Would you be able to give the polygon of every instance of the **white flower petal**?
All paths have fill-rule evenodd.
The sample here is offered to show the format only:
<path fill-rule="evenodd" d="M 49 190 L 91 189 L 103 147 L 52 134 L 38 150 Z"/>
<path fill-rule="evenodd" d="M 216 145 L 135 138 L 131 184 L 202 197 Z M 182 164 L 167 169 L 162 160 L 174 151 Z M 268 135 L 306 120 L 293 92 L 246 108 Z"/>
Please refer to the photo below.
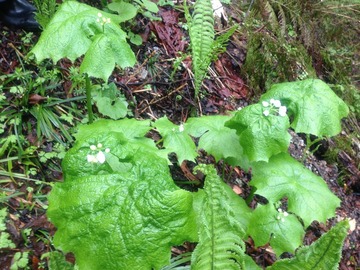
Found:
<path fill-rule="evenodd" d="M 97 161 L 101 164 L 102 164 L 104 163 L 106 158 L 103 152 L 101 151 L 99 151 L 96 156 Z"/>
<path fill-rule="evenodd" d="M 92 145 L 91 144 L 90 149 L 94 151 L 95 149 L 96 151 L 96 146 L 94 145 Z"/>
<path fill-rule="evenodd" d="M 279 115 L 281 116 L 285 116 L 287 112 L 287 110 L 286 106 L 280 106 L 279 109 Z"/>
<path fill-rule="evenodd" d="M 268 116 L 270 114 L 269 110 L 266 110 L 262 113 L 266 116 Z"/>
<path fill-rule="evenodd" d="M 105 151 L 105 153 L 109 153 L 110 152 L 110 148 L 106 148 Z"/>
<path fill-rule="evenodd" d="M 268 107 L 269 106 L 269 102 L 265 101 L 263 101 L 262 104 L 264 107 Z"/>
<path fill-rule="evenodd" d="M 97 146 L 97 148 L 102 148 L 104 146 L 100 143 L 98 143 Z"/>
<path fill-rule="evenodd" d="M 182 124 L 180 124 L 179 129 L 180 132 L 183 132 L 184 130 L 184 125 Z"/>
<path fill-rule="evenodd" d="M 273 105 L 278 108 L 282 105 L 281 104 L 280 100 L 274 100 Z"/>
<path fill-rule="evenodd" d="M 87 161 L 90 163 L 95 162 L 93 161 L 97 158 L 93 155 L 87 155 Z"/>

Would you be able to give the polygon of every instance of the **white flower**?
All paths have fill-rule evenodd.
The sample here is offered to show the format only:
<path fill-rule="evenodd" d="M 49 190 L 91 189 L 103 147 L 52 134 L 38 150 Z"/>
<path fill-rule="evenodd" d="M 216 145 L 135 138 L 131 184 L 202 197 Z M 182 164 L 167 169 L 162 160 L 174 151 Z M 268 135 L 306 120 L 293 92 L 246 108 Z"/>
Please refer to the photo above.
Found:
<path fill-rule="evenodd" d="M 269 106 L 269 102 L 265 101 L 263 101 L 262 104 L 264 107 L 268 107 Z"/>
<path fill-rule="evenodd" d="M 282 214 L 286 217 L 289 215 L 287 214 L 289 213 L 285 212 Z"/>
<path fill-rule="evenodd" d="M 179 132 L 183 132 L 184 130 L 184 125 L 182 124 L 180 124 L 179 128 Z"/>
<path fill-rule="evenodd" d="M 103 152 L 101 151 L 99 151 L 96 156 L 97 161 L 101 164 L 102 164 L 104 163 L 106 158 Z"/>
<path fill-rule="evenodd" d="M 97 15 L 100 19 L 102 17 L 102 13 L 99 12 Z"/>
<path fill-rule="evenodd" d="M 95 156 L 93 155 L 87 155 L 87 161 L 90 163 L 97 162 L 97 160 Z"/>
<path fill-rule="evenodd" d="M 270 104 L 272 104 L 273 105 L 275 101 L 274 99 L 270 99 Z"/>
<path fill-rule="evenodd" d="M 285 116 L 287 112 L 287 110 L 286 106 L 280 106 L 279 109 L 279 115 L 281 116 Z"/>
<path fill-rule="evenodd" d="M 97 148 L 102 148 L 104 146 L 100 143 L 98 143 L 97 146 Z"/>
<path fill-rule="evenodd" d="M 268 110 L 266 110 L 262 113 L 266 116 L 268 116 L 270 113 L 270 111 Z"/>
<path fill-rule="evenodd" d="M 281 104 L 280 100 L 274 100 L 272 104 L 276 107 L 278 108 L 282 105 Z"/>
<path fill-rule="evenodd" d="M 96 146 L 94 145 L 92 145 L 91 144 L 90 149 L 94 151 L 95 149 L 96 151 Z"/>
<path fill-rule="evenodd" d="M 106 148 L 105 151 L 105 153 L 110 153 L 110 149 L 108 148 Z"/>

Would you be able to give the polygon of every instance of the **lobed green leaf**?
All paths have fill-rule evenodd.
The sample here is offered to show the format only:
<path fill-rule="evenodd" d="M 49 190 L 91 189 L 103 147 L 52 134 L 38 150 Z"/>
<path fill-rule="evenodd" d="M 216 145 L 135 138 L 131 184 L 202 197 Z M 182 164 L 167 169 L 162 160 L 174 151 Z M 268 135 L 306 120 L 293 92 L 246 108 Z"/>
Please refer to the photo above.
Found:
<path fill-rule="evenodd" d="M 271 114 L 266 116 L 264 114 L 264 107 L 260 104 L 254 104 L 244 108 L 236 113 L 233 118 L 226 122 L 225 126 L 236 130 L 236 132 L 239 136 L 241 146 L 242 146 L 244 155 L 250 162 L 255 161 L 268 161 L 270 157 L 281 152 L 287 152 L 291 137 L 288 131 L 289 125 L 289 120 L 287 116 L 280 116 Z"/>
<path fill-rule="evenodd" d="M 303 220 L 305 227 L 308 227 L 313 221 L 326 222 L 327 219 L 333 217 L 335 213 L 335 209 L 340 206 L 340 200 L 331 192 L 323 179 L 313 173 L 292 157 L 285 153 L 281 153 L 271 158 L 268 162 L 258 162 L 254 163 L 252 168 L 253 178 L 249 184 L 256 187 L 256 193 L 267 198 L 271 203 L 276 203 L 282 199 L 287 197 L 288 205 L 288 211 L 297 215 Z"/>
<path fill-rule="evenodd" d="M 106 82 L 116 64 L 123 68 L 135 65 L 136 60 L 135 56 L 126 40 L 127 35 L 120 27 L 121 18 L 117 15 L 104 12 L 90 6 L 74 1 L 66 1 L 60 7 L 41 35 L 38 42 L 31 51 L 39 62 L 46 58 L 50 58 L 55 62 L 62 58 L 68 58 L 72 61 L 81 56 L 85 55 L 83 62 L 80 67 L 81 72 L 86 73 L 90 76 L 101 78 Z M 102 25 L 97 20 L 99 11 L 104 18 L 109 18 L 111 21 Z"/>
<path fill-rule="evenodd" d="M 347 116 L 349 112 L 348 106 L 335 94 L 327 84 L 320 80 L 316 79 L 307 79 L 307 80 L 274 84 L 261 98 L 261 100 L 270 100 L 271 98 L 281 100 L 281 103 L 286 105 L 292 119 L 291 126 L 297 132 L 311 134 L 318 136 L 333 136 L 337 134 L 341 131 L 341 119 Z"/>
<path fill-rule="evenodd" d="M 134 146 L 134 142 L 128 142 L 124 134 L 113 131 L 106 132 L 99 131 L 88 136 L 81 132 L 80 139 L 64 158 L 63 167 L 65 178 L 63 183 L 56 183 L 49 197 L 48 217 L 58 229 L 53 240 L 56 246 L 66 252 L 74 252 L 79 269 L 159 269 L 163 266 L 168 264 L 170 259 L 170 247 L 181 243 L 186 240 L 197 241 L 195 216 L 193 211 L 192 194 L 177 187 L 172 181 L 166 160 L 138 146 Z M 111 148 L 110 153 L 105 153 L 107 159 L 103 164 L 87 162 L 86 156 L 91 150 L 89 146 L 102 142 L 102 147 Z"/>
<path fill-rule="evenodd" d="M 289 214 L 285 215 L 277 210 L 270 202 L 266 205 L 258 205 L 252 215 L 249 223 L 252 225 L 248 227 L 248 233 L 253 239 L 256 246 L 262 246 L 269 243 L 278 257 L 284 252 L 288 252 L 292 253 L 302 244 L 302 240 L 305 232 L 303 227 L 295 215 Z"/>

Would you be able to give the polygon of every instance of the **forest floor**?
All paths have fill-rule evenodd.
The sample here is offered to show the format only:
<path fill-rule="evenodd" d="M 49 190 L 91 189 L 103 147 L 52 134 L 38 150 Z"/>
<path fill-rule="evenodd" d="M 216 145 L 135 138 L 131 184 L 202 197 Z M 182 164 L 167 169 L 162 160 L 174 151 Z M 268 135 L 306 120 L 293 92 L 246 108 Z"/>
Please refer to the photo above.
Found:
<path fill-rule="evenodd" d="M 1 80 L 4 85 L 3 91 L 13 110 L 21 114 L 22 129 L 14 131 L 14 125 L 5 126 L 0 136 L 4 138 L 13 134 L 23 134 L 22 139 L 28 142 L 21 152 L 15 145 L 12 149 L 0 152 L 0 183 L 1 187 L 0 206 L 7 209 L 6 229 L 14 246 L 0 251 L 0 269 L 9 269 L 15 263 L 14 254 L 21 252 L 28 252 L 29 260 L 26 269 L 48 269 L 46 253 L 54 249 L 50 241 L 56 230 L 46 217 L 46 196 L 51 190 L 52 183 L 62 180 L 61 155 L 50 156 L 39 162 L 41 155 L 56 152 L 57 142 L 45 137 L 38 138 L 36 128 L 36 120 L 31 113 L 31 107 L 41 104 L 48 96 L 64 99 L 76 97 L 76 92 L 71 90 L 75 83 L 70 78 L 69 69 L 71 62 L 64 60 L 59 61 L 60 79 L 46 92 L 46 96 L 33 93 L 26 99 L 27 104 L 21 104 L 16 102 L 23 99 L 18 92 L 9 90 L 11 86 L 19 85 L 22 80 L 16 76 L 36 76 L 37 68 L 35 64 L 25 63 L 25 56 L 38 39 L 39 34 L 29 34 L 24 31 L 11 29 L 0 24 L 0 76 L 4 75 L 11 79 Z M 148 119 L 157 119 L 165 115 L 175 123 L 180 123 L 194 114 L 195 107 L 201 115 L 220 114 L 246 106 L 258 98 L 242 76 L 240 70 L 246 58 L 246 39 L 231 39 L 227 49 L 212 66 L 208 78 L 204 81 L 203 92 L 199 102 L 194 102 L 190 59 L 184 59 L 181 66 L 172 78 L 173 63 L 179 52 L 186 52 L 188 44 L 183 30 L 179 25 L 179 20 L 183 20 L 181 12 L 171 9 L 160 9 L 159 15 L 163 21 L 138 20 L 137 26 L 142 29 L 143 45 L 134 49 L 139 61 L 134 68 L 126 70 L 121 73 L 114 72 L 111 79 L 121 89 L 132 106 L 131 111 L 135 118 Z M 331 163 L 322 155 L 326 150 L 320 149 L 311 154 L 305 147 L 304 138 L 292 133 L 293 138 L 289 150 L 292 155 L 300 160 L 305 156 L 304 164 L 315 173 L 324 178 L 329 187 L 342 201 L 335 218 L 331 219 L 325 224 L 314 223 L 308 228 L 304 243 L 309 245 L 340 220 L 346 218 L 350 220 L 351 228 L 343 246 L 342 257 L 339 269 L 344 270 L 360 269 L 360 174 L 359 167 L 360 147 L 359 138 L 354 138 L 350 153 L 340 148 L 336 162 Z M 275 258 L 274 254 L 265 247 L 255 248 L 250 240 L 247 248 L 259 265 L 264 267 L 272 264 Z M 84 119 L 86 112 L 84 99 L 68 105 L 79 112 L 74 114 L 74 122 Z M 179 168 L 177 177 L 187 179 L 186 168 Z M 322 142 L 325 148 L 332 144 L 330 140 Z M 230 181 L 234 190 L 243 188 Z M 350 136 L 345 129 L 339 136 L 345 137 Z M 344 126 L 350 126 L 349 120 L 344 120 Z M 58 128 L 54 128 L 54 132 L 62 136 Z M 75 125 L 66 123 L 71 131 Z M 73 261 L 73 257 L 69 254 L 68 261 Z M 22 159 L 10 159 L 22 155 Z M 185 247 L 191 252 L 191 245 Z M 240 173 L 237 177 L 247 177 Z M 36 149 L 29 154 L 30 149 Z"/>

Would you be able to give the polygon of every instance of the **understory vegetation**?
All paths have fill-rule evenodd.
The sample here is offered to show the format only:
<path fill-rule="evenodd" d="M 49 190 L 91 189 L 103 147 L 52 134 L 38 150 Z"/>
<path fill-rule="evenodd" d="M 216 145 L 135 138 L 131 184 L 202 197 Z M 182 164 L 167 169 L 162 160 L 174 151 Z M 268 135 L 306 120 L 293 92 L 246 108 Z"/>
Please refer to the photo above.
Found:
<path fill-rule="evenodd" d="M 320 269 L 358 269 L 360 262 L 359 254 L 360 134 L 360 53 L 360 4 L 355 1 L 286 0 L 224 1 L 215 4 L 208 0 L 179 3 L 163 0 L 63 1 L 34 1 L 41 30 L 38 34 L 1 26 L 0 100 L 0 265 L 7 269 Z"/>

